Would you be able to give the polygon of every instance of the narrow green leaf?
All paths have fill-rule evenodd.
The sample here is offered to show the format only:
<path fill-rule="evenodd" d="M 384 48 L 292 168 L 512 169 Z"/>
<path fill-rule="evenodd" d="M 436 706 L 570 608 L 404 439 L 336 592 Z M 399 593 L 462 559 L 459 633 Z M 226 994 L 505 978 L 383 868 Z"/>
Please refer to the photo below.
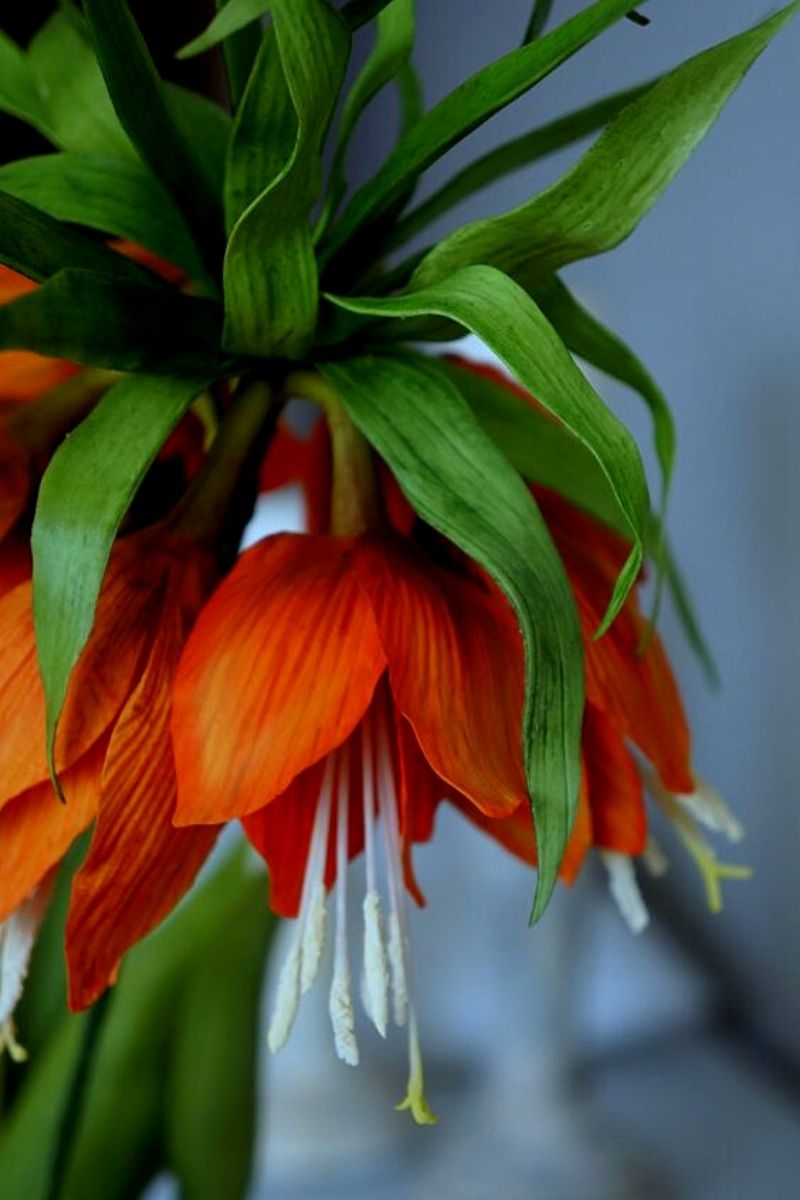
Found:
<path fill-rule="evenodd" d="M 266 14 L 272 6 L 272 0 L 227 0 L 203 32 L 179 50 L 176 55 L 180 59 L 187 59 L 207 51 L 224 40 L 229 38 Z"/>
<path fill-rule="evenodd" d="M 204 276 L 204 268 L 181 217 L 170 196 L 141 164 L 70 153 L 56 153 L 24 159 L 0 167 L 0 190 L 36 207 L 53 218 L 94 229 L 135 242 L 185 270 L 191 278 Z"/>
<path fill-rule="evenodd" d="M 552 11 L 554 0 L 536 0 L 528 22 L 522 44 L 528 44 L 541 35 Z"/>
<path fill-rule="evenodd" d="M 71 228 L 25 201 L 0 190 L 0 262 L 37 281 L 47 279 L 63 268 L 73 268 L 104 273 L 108 277 L 153 284 L 155 280 L 142 267 L 85 234 Z"/>
<path fill-rule="evenodd" d="M 676 448 L 676 435 L 674 421 L 666 398 L 656 382 L 644 365 L 616 334 L 604 327 L 590 312 L 580 305 L 561 281 L 556 278 L 535 293 L 536 299 L 545 314 L 570 350 L 587 362 L 630 387 L 641 396 L 651 413 L 654 430 L 654 443 L 662 477 L 662 494 L 659 509 L 659 523 L 663 527 L 668 506 Z M 654 626 L 659 613 L 664 579 L 664 573 L 658 547 L 654 547 L 654 558 L 657 569 L 651 620 Z"/>
<path fill-rule="evenodd" d="M 219 198 L 223 192 L 227 148 L 231 132 L 231 120 L 229 115 L 218 103 L 190 90 L 168 83 L 165 88 L 171 110 L 184 141 L 191 146 L 196 157 L 199 168 L 214 196 Z"/>
<path fill-rule="evenodd" d="M 225 66 L 231 111 L 235 112 L 244 93 L 260 48 L 263 35 L 262 23 L 250 24 L 233 33 L 223 41 L 222 49 Z M 214 0 L 218 11 L 225 7 L 229 0 Z"/>
<path fill-rule="evenodd" d="M 48 109 L 38 89 L 36 76 L 25 52 L 0 30 L 0 111 L 25 121 L 49 139 L 54 137 L 50 123 Z"/>
<path fill-rule="evenodd" d="M 525 479 L 553 489 L 624 537 L 629 537 L 629 527 L 606 478 L 590 451 L 561 425 L 552 421 L 539 410 L 485 376 L 445 359 L 431 359 L 453 381 L 469 404 L 482 426 Z M 651 516 L 646 547 L 650 556 L 660 553 L 665 578 L 686 637 L 712 685 L 718 684 L 719 674 L 673 554 L 663 537 L 659 521 Z"/>
<path fill-rule="evenodd" d="M 33 605 L 38 657 L 45 692 L 47 749 L 51 767 L 56 730 L 71 673 L 92 630 L 97 600 L 114 538 L 126 511 L 158 451 L 196 397 L 209 385 L 210 378 L 186 378 L 129 376 L 115 384 L 86 419 L 59 447 L 42 479 L 32 531 L 33 570 Z"/>
<path fill-rule="evenodd" d="M 0 349 L 28 349 L 50 357 L 63 358 L 85 365 L 112 369 L 172 374 L 214 371 L 220 336 L 220 310 L 213 302 L 183 295 L 163 286 L 114 279 L 94 271 L 69 269 L 57 272 L 42 287 L 0 308 Z"/>
<path fill-rule="evenodd" d="M 598 634 L 603 633 L 620 609 L 639 572 L 649 517 L 649 501 L 646 479 L 638 449 L 630 434 L 602 402 L 538 307 L 517 284 L 491 267 L 470 267 L 423 291 L 385 298 L 328 297 L 345 310 L 393 318 L 412 318 L 431 314 L 456 321 L 480 337 L 528 391 L 586 445 L 600 465 L 625 516 L 633 542 L 631 553 L 620 575 Z"/>
<path fill-rule="evenodd" d="M 224 263 L 224 282 L 226 313 L 224 344 L 231 352 L 297 358 L 308 349 L 316 322 L 318 302 L 317 269 L 310 226 L 311 212 L 319 197 L 322 181 L 322 145 L 343 79 L 350 48 L 349 31 L 327 0 L 272 0 L 274 39 L 266 38 L 240 109 L 231 152 L 232 187 L 237 203 L 248 196 L 257 180 L 262 188 L 238 219 L 230 237 Z M 264 173 L 278 168 L 273 178 L 263 181 Z M 291 125 L 289 101 L 296 115 Z M 237 159 L 246 148 L 247 160 Z M 265 109 L 265 99 L 274 101 Z"/>
<path fill-rule="evenodd" d="M 341 8 L 341 15 L 353 33 L 382 12 L 392 0 L 348 0 Z"/>
<path fill-rule="evenodd" d="M 539 870 L 533 917 L 538 919 L 550 899 L 574 817 L 580 774 L 580 742 L 583 707 L 583 655 L 580 628 L 565 572 L 537 506 L 518 475 L 483 431 L 454 386 L 423 356 L 365 357 L 321 365 L 321 369 L 353 420 L 391 468 L 405 494 L 420 515 L 484 567 L 504 591 L 515 610 L 524 639 L 526 658 L 525 703 L 521 737 L 536 830 Z"/>
<path fill-rule="evenodd" d="M 100 66 L 113 104 L 122 125 L 144 161 L 174 198 L 194 236 L 208 266 L 213 271 L 222 236 L 222 221 L 219 196 L 209 184 L 207 173 L 196 157 L 193 147 L 185 138 L 171 99 L 156 71 L 149 53 L 125 0 L 85 0 L 84 6 Z"/>
<path fill-rule="evenodd" d="M 391 248 L 402 244 L 431 222 L 454 206 L 503 177 L 564 148 L 602 128 L 628 104 L 639 97 L 652 84 L 647 84 L 622 91 L 602 99 L 497 147 L 468 165 L 399 222 L 392 231 L 388 244 Z"/>
<path fill-rule="evenodd" d="M 415 22 L 415 0 L 393 0 L 378 15 L 375 44 L 361 71 L 355 80 L 343 106 L 338 141 L 329 179 L 324 228 L 335 212 L 346 190 L 345 162 L 352 137 L 361 114 L 378 93 L 399 74 L 408 63 L 414 44 Z"/>
<path fill-rule="evenodd" d="M 329 261 L 361 227 L 373 222 L 403 196 L 417 177 L 450 148 L 497 112 L 522 95 L 574 53 L 633 7 L 633 0 L 597 0 L 592 5 L 540 40 L 516 50 L 479 71 L 432 108 L 402 140 L 382 168 L 354 197 L 325 247 L 325 262 Z"/>
<path fill-rule="evenodd" d="M 695 57 L 662 78 L 639 99 L 623 110 L 589 151 L 563 179 L 533 199 L 502 216 L 476 221 L 453 233 L 431 250 L 414 273 L 414 286 L 426 286 L 471 263 L 492 264 L 531 288 L 567 263 L 607 251 L 628 237 L 699 144 L 752 64 L 800 6 L 796 2 L 758 26 Z"/>

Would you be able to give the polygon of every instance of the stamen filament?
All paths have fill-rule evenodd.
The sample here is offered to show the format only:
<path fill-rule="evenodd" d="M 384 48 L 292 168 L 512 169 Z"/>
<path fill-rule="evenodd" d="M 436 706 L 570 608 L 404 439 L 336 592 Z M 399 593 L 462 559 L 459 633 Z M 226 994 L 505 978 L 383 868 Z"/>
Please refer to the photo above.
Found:
<path fill-rule="evenodd" d="M 635 872 L 633 860 L 627 855 L 602 849 L 601 857 L 608 873 L 610 891 L 623 917 L 634 934 L 642 933 L 649 923 L 649 914 L 640 891 Z"/>
<path fill-rule="evenodd" d="M 336 889 L 336 927 L 333 976 L 329 999 L 329 1011 L 333 1028 L 336 1053 L 342 1061 L 354 1066 L 358 1064 L 359 1054 L 355 1035 L 351 980 L 347 942 L 347 887 L 348 851 L 349 761 L 349 752 L 346 743 L 339 755 L 339 776 L 337 782 L 337 818 L 336 851 L 337 874 Z"/>

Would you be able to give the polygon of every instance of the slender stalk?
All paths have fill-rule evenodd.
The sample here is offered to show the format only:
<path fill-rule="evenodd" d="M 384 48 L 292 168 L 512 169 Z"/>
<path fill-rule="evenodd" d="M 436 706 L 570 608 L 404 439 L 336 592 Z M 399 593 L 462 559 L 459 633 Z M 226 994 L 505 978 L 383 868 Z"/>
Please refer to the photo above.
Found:
<path fill-rule="evenodd" d="M 83 1112 L 89 1085 L 92 1065 L 112 993 L 108 989 L 88 1011 L 78 1056 L 65 1104 L 61 1114 L 48 1185 L 43 1200 L 58 1200 L 75 1138 Z"/>

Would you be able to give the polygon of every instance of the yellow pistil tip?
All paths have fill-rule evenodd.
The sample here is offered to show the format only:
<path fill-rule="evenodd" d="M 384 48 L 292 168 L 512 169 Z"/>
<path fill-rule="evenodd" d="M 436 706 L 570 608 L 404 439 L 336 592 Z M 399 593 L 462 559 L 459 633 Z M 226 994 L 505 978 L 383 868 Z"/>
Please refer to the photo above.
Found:
<path fill-rule="evenodd" d="M 425 1098 L 422 1079 L 415 1081 L 410 1079 L 406 1096 L 403 1100 L 395 1106 L 397 1111 L 410 1111 L 415 1122 L 419 1125 L 434 1125 L 438 1122 L 438 1118 L 430 1108 Z"/>

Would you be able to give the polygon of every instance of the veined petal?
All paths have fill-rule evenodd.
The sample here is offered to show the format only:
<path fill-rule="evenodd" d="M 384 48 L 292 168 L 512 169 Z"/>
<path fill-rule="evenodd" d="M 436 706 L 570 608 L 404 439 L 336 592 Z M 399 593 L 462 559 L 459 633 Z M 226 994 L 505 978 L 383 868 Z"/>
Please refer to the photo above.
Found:
<path fill-rule="evenodd" d="M 343 742 L 362 718 L 386 663 L 370 606 L 351 567 L 352 544 L 344 539 L 284 534 L 262 540 L 244 554 L 204 609 L 188 641 L 177 676 L 173 708 L 173 738 L 178 779 L 177 824 L 213 823 L 254 812 L 286 790 L 294 778 Z"/>
<path fill-rule="evenodd" d="M 588 704 L 585 710 L 582 744 L 586 768 L 595 844 L 600 848 L 636 857 L 643 853 L 647 844 L 648 831 L 643 786 L 638 770 L 613 721 L 594 705 Z"/>
<path fill-rule="evenodd" d="M 56 743 L 56 764 L 61 773 L 78 760 L 111 725 L 129 692 L 150 639 L 153 613 L 150 601 L 160 602 L 165 568 L 146 557 L 149 542 L 137 536 L 120 543 L 111 560 L 99 603 L 94 631 L 72 677 Z M 0 596 L 0 729 L 0 805 L 48 778 L 45 750 L 44 699 L 36 656 L 30 583 L 25 583 Z"/>
<path fill-rule="evenodd" d="M 64 773 L 61 780 L 66 799 L 65 804 L 58 800 L 48 780 L 22 793 L 0 810 L 0 921 L 14 910 L 32 891 L 48 871 L 60 861 L 78 835 L 88 826 L 95 816 L 100 792 L 100 780 L 106 741 L 99 742 L 71 768 Z"/>
<path fill-rule="evenodd" d="M 424 905 L 425 899 L 415 874 L 412 858 L 413 845 L 430 841 L 433 834 L 436 812 L 440 803 L 453 793 L 453 789 L 441 780 L 432 770 L 420 749 L 418 742 L 407 720 L 398 715 L 396 719 L 396 744 L 399 767 L 398 810 L 405 885 L 418 904 Z"/>
<path fill-rule="evenodd" d="M 120 959 L 131 946 L 154 928 L 171 910 L 189 888 L 215 842 L 217 830 L 207 827 L 176 829 L 172 822 L 177 793 L 169 730 L 171 686 L 184 638 L 180 616 L 171 605 L 165 612 L 147 664 L 115 726 L 106 755 L 98 817 L 87 858 L 74 878 L 67 928 L 67 954 L 70 984 L 70 1006 L 77 1011 L 92 1003 L 114 978 Z"/>
<path fill-rule="evenodd" d="M 396 539 L 366 540 L 358 550 L 358 571 L 368 592 L 389 664 L 391 689 L 397 709 L 406 717 L 432 770 L 493 818 L 510 814 L 526 797 L 520 738 L 523 696 L 523 650 L 511 613 L 499 598 L 431 562 L 422 563 Z"/>
<path fill-rule="evenodd" d="M 673 791 L 691 791 L 690 742 L 687 722 L 675 680 L 658 635 L 653 634 L 644 652 L 639 651 L 645 627 L 635 596 L 631 595 L 609 631 L 599 641 L 594 639 L 619 570 L 628 552 L 624 540 L 552 492 L 537 488 L 536 496 L 572 584 L 585 639 L 587 700 L 613 717 L 622 736 L 630 738 L 656 767 L 665 786 Z"/>

